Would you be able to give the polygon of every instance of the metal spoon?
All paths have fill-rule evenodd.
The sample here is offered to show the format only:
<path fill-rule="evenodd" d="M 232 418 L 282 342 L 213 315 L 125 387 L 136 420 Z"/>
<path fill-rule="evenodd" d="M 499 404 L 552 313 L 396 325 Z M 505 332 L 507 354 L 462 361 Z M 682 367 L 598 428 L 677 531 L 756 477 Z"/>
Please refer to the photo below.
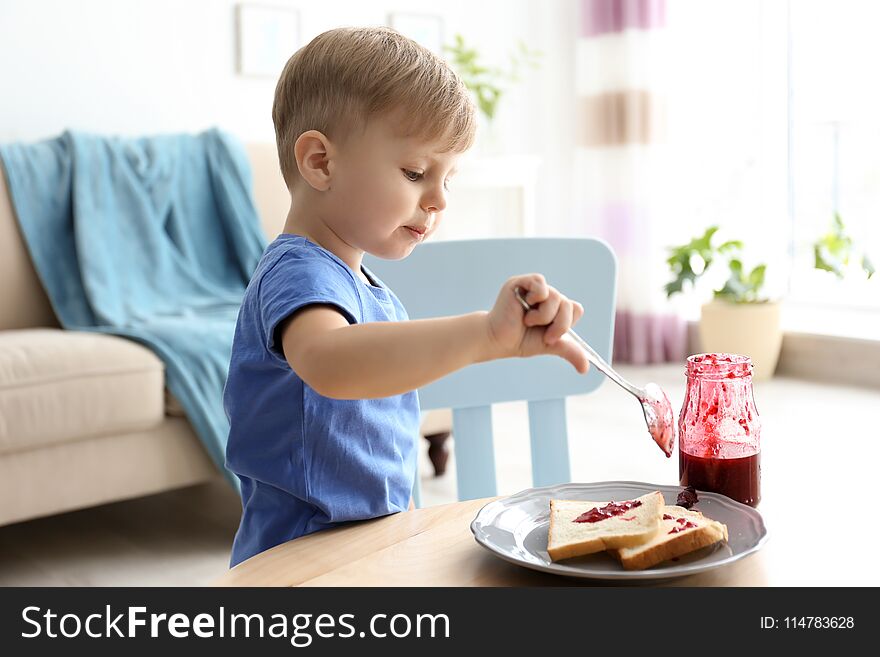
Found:
<path fill-rule="evenodd" d="M 671 456 L 675 442 L 675 426 L 673 410 L 667 396 L 661 388 L 655 383 L 649 383 L 643 388 L 636 387 L 621 376 L 582 338 L 570 328 L 566 331 L 586 352 L 588 361 L 594 365 L 610 379 L 637 398 L 640 402 L 648 429 L 654 441 L 663 450 L 667 457 Z M 516 287 L 514 291 L 517 298 L 526 311 L 533 309 L 526 300 L 520 288 Z"/>

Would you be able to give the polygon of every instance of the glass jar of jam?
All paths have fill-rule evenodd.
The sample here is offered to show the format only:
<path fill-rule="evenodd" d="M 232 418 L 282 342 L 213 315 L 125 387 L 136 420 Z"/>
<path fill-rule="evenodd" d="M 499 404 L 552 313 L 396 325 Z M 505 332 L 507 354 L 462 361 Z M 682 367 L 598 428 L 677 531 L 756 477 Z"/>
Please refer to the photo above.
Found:
<path fill-rule="evenodd" d="M 760 438 L 761 426 L 754 400 L 752 385 L 752 362 L 747 356 L 722 353 L 692 355 L 687 360 L 687 385 L 684 402 L 679 417 L 679 472 L 681 486 L 691 485 L 700 490 L 716 492 L 753 507 L 760 502 Z"/>

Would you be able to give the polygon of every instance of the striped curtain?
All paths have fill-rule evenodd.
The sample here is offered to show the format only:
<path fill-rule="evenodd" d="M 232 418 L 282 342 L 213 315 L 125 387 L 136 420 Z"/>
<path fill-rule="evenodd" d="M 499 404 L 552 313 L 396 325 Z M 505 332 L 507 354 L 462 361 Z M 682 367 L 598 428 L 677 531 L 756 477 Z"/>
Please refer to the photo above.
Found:
<path fill-rule="evenodd" d="M 577 142 L 575 169 L 575 232 L 602 236 L 613 247 L 618 259 L 618 303 L 614 340 L 614 361 L 641 364 L 683 360 L 686 346 L 686 327 L 665 298 L 663 287 L 668 279 L 665 261 L 668 241 L 664 229 L 672 218 L 666 184 L 671 174 L 665 141 L 664 89 L 667 76 L 665 49 L 666 0 L 580 0 L 579 35 L 576 45 Z"/>

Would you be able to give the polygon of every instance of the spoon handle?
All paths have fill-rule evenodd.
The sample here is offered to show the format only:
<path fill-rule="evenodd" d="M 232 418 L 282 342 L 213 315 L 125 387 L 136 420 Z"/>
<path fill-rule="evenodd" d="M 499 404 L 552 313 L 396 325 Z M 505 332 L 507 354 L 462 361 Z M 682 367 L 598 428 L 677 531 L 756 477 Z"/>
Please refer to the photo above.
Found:
<path fill-rule="evenodd" d="M 585 340 L 570 328 L 566 331 L 586 352 L 588 361 L 594 365 L 610 379 L 629 392 L 641 401 L 646 397 L 644 391 L 631 384 L 616 372 Z M 525 310 L 531 310 L 532 308 L 525 299 L 520 288 L 516 287 L 514 291 L 517 298 Z"/>

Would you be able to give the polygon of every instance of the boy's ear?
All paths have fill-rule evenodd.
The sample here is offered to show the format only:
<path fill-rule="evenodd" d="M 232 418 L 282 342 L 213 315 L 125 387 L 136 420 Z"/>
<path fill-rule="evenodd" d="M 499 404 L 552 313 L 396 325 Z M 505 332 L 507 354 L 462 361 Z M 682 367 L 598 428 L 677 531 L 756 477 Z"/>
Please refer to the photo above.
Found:
<path fill-rule="evenodd" d="M 316 130 L 310 130 L 301 134 L 294 144 L 294 151 L 297 167 L 301 176 L 310 186 L 319 191 L 326 191 L 330 186 L 329 156 L 332 146 L 328 138 L 322 133 Z"/>

